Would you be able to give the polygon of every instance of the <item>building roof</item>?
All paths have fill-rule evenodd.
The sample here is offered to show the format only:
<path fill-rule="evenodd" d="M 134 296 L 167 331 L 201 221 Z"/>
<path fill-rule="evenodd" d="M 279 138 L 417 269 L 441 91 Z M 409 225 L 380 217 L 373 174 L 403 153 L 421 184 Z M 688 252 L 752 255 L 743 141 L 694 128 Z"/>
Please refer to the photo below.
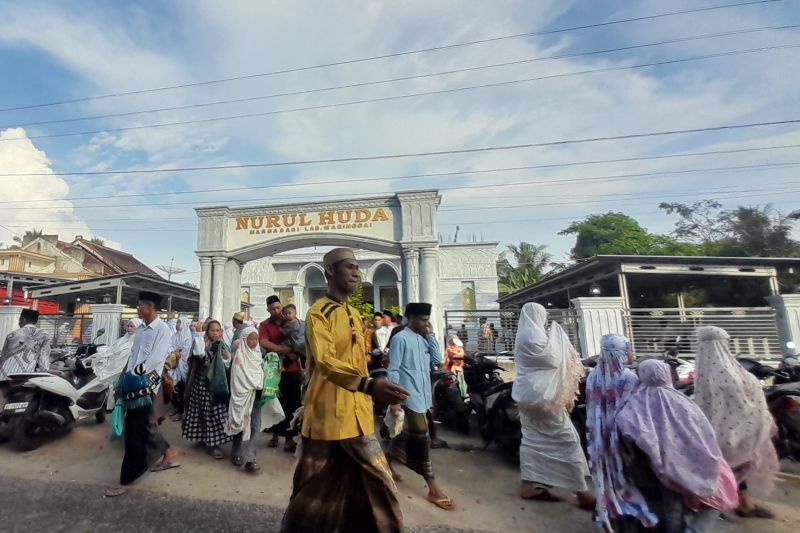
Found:
<path fill-rule="evenodd" d="M 138 304 L 138 294 L 142 291 L 154 292 L 163 296 L 162 308 L 166 309 L 168 305 L 168 297 L 172 296 L 172 310 L 179 312 L 183 311 L 193 313 L 197 311 L 199 303 L 199 289 L 176 282 L 166 280 L 161 277 L 139 273 L 125 273 L 77 281 L 71 281 L 56 283 L 36 288 L 28 291 L 33 298 L 47 299 L 64 303 L 75 300 L 79 296 L 85 303 L 102 303 L 110 298 L 110 303 L 121 303 L 128 307 L 135 308 Z M 120 301 L 116 302 L 119 290 Z"/>
<path fill-rule="evenodd" d="M 117 250 L 81 238 L 77 238 L 72 244 L 81 248 L 110 269 L 114 274 L 133 273 L 139 273 L 152 276 L 161 277 L 157 273 L 138 260 L 131 254 Z"/>
<path fill-rule="evenodd" d="M 744 275 L 772 275 L 772 269 L 792 268 L 800 268 L 800 258 L 748 257 L 683 256 L 599 255 L 592 258 L 581 261 L 565 269 L 549 274 L 539 282 L 499 298 L 497 303 L 509 305 L 522 302 L 547 292 L 551 293 L 560 289 L 589 282 L 622 272 L 631 272 L 634 266 L 636 273 L 659 274 L 693 273 L 700 274 L 725 273 L 732 276 L 738 272 Z"/>

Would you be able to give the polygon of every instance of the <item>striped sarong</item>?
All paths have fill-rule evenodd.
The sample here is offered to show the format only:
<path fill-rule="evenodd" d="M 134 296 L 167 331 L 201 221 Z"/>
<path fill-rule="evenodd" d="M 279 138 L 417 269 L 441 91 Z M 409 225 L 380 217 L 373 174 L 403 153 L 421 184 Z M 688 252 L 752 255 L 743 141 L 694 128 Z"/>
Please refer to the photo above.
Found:
<path fill-rule="evenodd" d="M 403 531 L 402 516 L 396 494 L 397 490 L 387 461 L 376 438 L 372 435 L 337 441 L 324 441 L 302 438 L 300 457 L 294 476 L 293 492 L 282 523 L 282 532 L 368 532 L 385 533 Z"/>
<path fill-rule="evenodd" d="M 410 469 L 420 475 L 425 479 L 434 479 L 434 474 L 430 457 L 430 440 L 426 414 L 413 412 L 404 406 L 405 418 L 402 432 L 390 442 L 388 453 L 389 457 L 405 465 Z"/>

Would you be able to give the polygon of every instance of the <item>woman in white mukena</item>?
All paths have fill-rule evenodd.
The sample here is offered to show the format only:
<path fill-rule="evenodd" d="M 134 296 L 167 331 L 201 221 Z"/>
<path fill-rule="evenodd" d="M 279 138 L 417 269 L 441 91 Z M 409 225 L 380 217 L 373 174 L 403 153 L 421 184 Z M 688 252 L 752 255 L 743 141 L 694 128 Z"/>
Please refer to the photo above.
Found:
<path fill-rule="evenodd" d="M 521 498 L 548 501 L 560 500 L 548 489 L 555 487 L 577 493 L 579 508 L 594 510 L 595 501 L 585 482 L 589 472 L 579 436 L 569 417 L 569 412 L 574 404 L 583 370 L 579 357 L 561 326 L 554 321 L 546 330 L 547 310 L 537 303 L 527 303 L 522 310 L 517 331 L 515 353 L 516 375 L 512 391 L 513 398 L 519 404 L 522 433 L 520 456 L 522 484 Z"/>

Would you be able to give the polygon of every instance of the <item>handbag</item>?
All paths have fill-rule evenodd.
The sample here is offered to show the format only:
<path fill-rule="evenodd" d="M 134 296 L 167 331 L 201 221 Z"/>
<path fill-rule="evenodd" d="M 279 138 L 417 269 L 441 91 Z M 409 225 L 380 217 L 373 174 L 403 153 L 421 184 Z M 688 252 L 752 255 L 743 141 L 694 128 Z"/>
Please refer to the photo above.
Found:
<path fill-rule="evenodd" d="M 209 382 L 209 388 L 211 395 L 211 403 L 215 405 L 226 404 L 229 402 L 230 395 L 226 370 L 222 357 L 222 343 L 217 341 L 215 350 L 212 344 L 212 349 L 215 353 L 208 367 L 206 375 Z"/>
<path fill-rule="evenodd" d="M 122 399 L 117 399 L 112 412 L 111 422 L 110 426 L 111 430 L 109 437 L 110 442 L 120 439 L 124 433 L 124 408 Z"/>

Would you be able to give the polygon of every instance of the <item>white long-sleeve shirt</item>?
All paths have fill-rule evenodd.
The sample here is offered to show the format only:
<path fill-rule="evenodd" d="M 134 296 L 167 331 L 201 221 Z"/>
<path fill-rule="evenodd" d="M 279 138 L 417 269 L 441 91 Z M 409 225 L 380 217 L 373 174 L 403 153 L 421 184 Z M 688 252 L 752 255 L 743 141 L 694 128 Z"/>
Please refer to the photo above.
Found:
<path fill-rule="evenodd" d="M 129 372 L 136 369 L 140 364 L 144 363 L 144 375 L 154 372 L 161 376 L 167 356 L 170 352 L 172 333 L 168 326 L 158 318 L 149 323 L 140 325 L 135 336 L 128 368 Z"/>

